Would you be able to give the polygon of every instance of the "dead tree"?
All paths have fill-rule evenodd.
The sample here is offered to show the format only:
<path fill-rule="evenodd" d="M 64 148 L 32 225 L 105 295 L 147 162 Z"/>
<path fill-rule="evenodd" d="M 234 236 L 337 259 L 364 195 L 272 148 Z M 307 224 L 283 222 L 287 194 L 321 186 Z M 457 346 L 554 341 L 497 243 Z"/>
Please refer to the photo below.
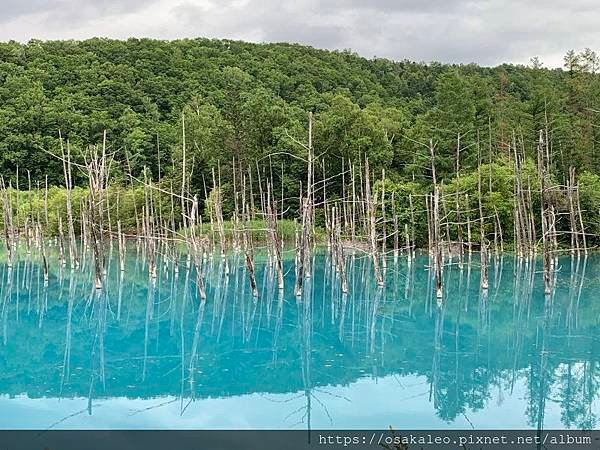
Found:
<path fill-rule="evenodd" d="M 198 239 L 196 226 L 198 214 L 198 203 L 197 196 L 193 197 L 191 210 L 189 216 L 189 220 L 185 223 L 188 223 L 189 227 L 185 228 L 187 235 L 188 255 L 192 254 L 194 263 L 196 270 L 196 285 L 199 297 L 203 301 L 207 298 L 206 294 L 203 270 L 202 251 L 202 247 Z"/>
<path fill-rule="evenodd" d="M 34 223 L 33 210 L 33 206 L 31 178 L 31 173 L 28 169 L 27 171 L 28 189 L 27 194 L 28 198 L 28 202 L 29 214 L 25 222 L 25 232 L 27 252 L 28 256 L 31 252 L 31 242 L 34 238 L 36 233 L 36 228 Z"/>
<path fill-rule="evenodd" d="M 258 292 L 255 274 L 255 269 L 253 248 L 252 235 L 251 223 L 250 218 L 250 207 L 246 204 L 246 216 L 244 232 L 244 248 L 246 265 L 253 297 L 257 298 L 259 294 Z"/>
<path fill-rule="evenodd" d="M 275 260 L 275 265 L 277 273 L 278 287 L 281 291 L 284 287 L 283 265 L 281 252 L 282 250 L 282 241 L 279 235 L 278 228 L 276 203 L 271 190 L 271 185 L 268 181 L 267 186 L 267 200 L 266 209 L 267 207 L 266 215 L 271 247 L 272 247 Z"/>
<path fill-rule="evenodd" d="M 478 198 L 480 230 L 480 253 L 481 275 L 481 286 L 482 290 L 487 291 L 489 287 L 489 274 L 488 247 L 485 229 L 485 225 L 483 205 L 482 179 L 481 168 L 481 150 L 479 144 L 479 136 L 477 141 L 478 159 Z"/>
<path fill-rule="evenodd" d="M 381 246 L 382 264 L 382 270 L 385 275 L 387 266 L 386 249 L 387 234 L 387 230 L 385 200 L 385 170 L 382 170 L 382 176 L 381 199 L 382 227 L 382 242 Z"/>
<path fill-rule="evenodd" d="M 469 195 L 465 193 L 465 203 L 467 207 L 467 216 L 466 220 L 467 230 L 467 246 L 469 258 L 469 264 L 470 264 L 472 252 L 473 243 L 472 239 L 472 235 L 471 220 L 470 213 L 471 209 L 470 208 Z"/>
<path fill-rule="evenodd" d="M 432 202 L 433 202 L 433 242 L 435 255 L 434 256 L 434 266 L 436 286 L 436 298 L 439 299 L 443 298 L 443 255 L 440 232 L 440 215 L 439 217 L 440 190 L 438 186 L 434 184 L 434 190 Z"/>
<path fill-rule="evenodd" d="M 514 201 L 513 216 L 515 245 L 518 257 L 523 258 L 525 251 L 525 243 L 526 229 L 525 224 L 527 220 L 526 214 L 524 214 L 523 196 L 522 189 L 522 183 L 519 159 L 517 152 L 516 139 L 513 132 L 514 176 L 513 197 Z"/>
<path fill-rule="evenodd" d="M 155 228 L 154 210 L 151 191 L 152 185 L 147 176 L 147 168 L 144 168 L 144 196 L 145 204 L 143 210 L 144 230 L 145 236 L 146 254 L 148 262 L 148 268 L 149 274 L 152 280 L 157 279 L 157 261 L 156 263 L 157 246 Z"/>
<path fill-rule="evenodd" d="M 499 251 L 500 253 L 504 253 L 504 237 L 502 225 L 499 213 L 496 207 L 494 205 L 495 219 L 497 226 L 496 231 L 497 231 L 496 235 L 498 239 L 499 245 Z"/>
<path fill-rule="evenodd" d="M 577 185 L 575 190 L 576 204 L 576 209 L 579 220 L 580 229 L 582 242 L 583 246 L 584 255 L 588 256 L 588 249 L 587 238 L 583 220 L 581 205 L 579 193 L 579 188 Z"/>
<path fill-rule="evenodd" d="M 429 143 L 429 148 L 431 160 L 432 177 L 433 185 L 433 193 L 431 196 L 431 245 L 433 253 L 433 263 L 435 275 L 436 289 L 436 299 L 443 299 L 443 252 L 441 240 L 440 200 L 440 190 L 437 181 L 435 158 L 435 146 L 431 139 Z"/>
<path fill-rule="evenodd" d="M 181 194 L 180 199 L 181 203 L 181 207 L 182 223 L 183 228 L 187 228 L 188 224 L 187 210 L 186 193 L 186 180 L 187 166 L 186 168 L 187 160 L 186 136 L 185 121 L 185 113 L 182 113 L 182 171 Z"/>
<path fill-rule="evenodd" d="M 4 227 L 5 243 L 7 251 L 7 265 L 9 268 L 13 268 L 14 254 L 15 247 L 14 249 L 13 239 L 15 235 L 13 224 L 13 214 L 10 196 L 9 195 L 9 191 L 6 186 L 3 177 L 0 177 L 0 181 L 3 195 L 3 209 Z"/>
<path fill-rule="evenodd" d="M 425 197 L 425 205 L 427 218 L 428 238 L 428 252 L 431 257 L 434 253 L 434 243 L 432 227 L 433 223 L 433 220 L 431 204 L 431 194 L 428 193 Z"/>
<path fill-rule="evenodd" d="M 460 184 L 460 163 L 461 141 L 461 136 L 459 133 L 457 139 L 456 162 L 456 181 L 455 204 L 456 223 L 457 229 L 457 237 L 459 249 L 459 266 L 461 270 L 463 269 L 464 255 L 464 247 L 462 229 L 461 216 L 459 196 Z"/>
<path fill-rule="evenodd" d="M 67 224 L 69 239 L 69 253 L 71 269 L 75 269 L 78 264 L 77 246 L 75 238 L 74 221 L 72 202 L 72 192 L 73 186 L 72 173 L 71 154 L 69 142 L 67 140 L 66 149 L 66 155 L 65 153 L 62 136 L 59 130 L 59 136 L 63 166 L 63 170 L 64 174 L 66 191 L 66 204 Z"/>
<path fill-rule="evenodd" d="M 314 205 L 313 190 L 314 154 L 312 132 L 313 122 L 312 113 L 309 113 L 308 145 L 301 144 L 307 151 L 307 163 L 308 167 L 307 186 L 306 196 L 301 199 L 301 210 L 302 214 L 301 223 L 301 232 L 298 241 L 295 292 L 296 297 L 302 297 L 304 280 L 310 272 L 310 263 L 311 235 L 313 228 L 313 209 Z"/>
<path fill-rule="evenodd" d="M 44 238 L 41 226 L 39 222 L 35 225 L 37 225 L 37 237 L 40 247 L 40 253 L 42 260 L 42 264 L 44 284 L 47 287 L 49 279 L 48 266 L 48 262 L 45 245 Z"/>
<path fill-rule="evenodd" d="M 333 234 L 333 244 L 335 265 L 340 278 L 341 290 L 344 295 L 348 293 L 348 285 L 346 272 L 344 251 L 341 239 L 341 220 L 335 206 L 332 208 Z"/>
<path fill-rule="evenodd" d="M 587 240 L 582 215 L 579 194 L 579 189 L 576 177 L 576 172 L 574 167 L 569 167 L 569 180 L 567 183 L 567 192 L 569 203 L 571 234 L 571 251 L 572 255 L 576 251 L 578 256 L 583 251 L 586 256 L 588 252 L 587 245 Z"/>
<path fill-rule="evenodd" d="M 356 206 L 357 201 L 356 186 L 355 165 L 353 163 L 351 166 L 351 175 L 352 195 L 350 219 L 350 231 L 352 242 L 356 241 L 356 224 L 357 204 Z"/>
<path fill-rule="evenodd" d="M 220 171 L 219 169 L 218 185 L 215 176 L 215 172 L 214 167 L 212 170 L 213 186 L 214 193 L 213 204 L 214 215 L 220 242 L 220 248 L 221 258 L 224 259 L 226 258 L 226 240 L 224 226 L 224 222 L 222 210 L 222 192 L 220 180 Z"/>
<path fill-rule="evenodd" d="M 535 222 L 533 218 L 531 191 L 531 184 L 529 178 L 527 180 L 527 187 L 524 186 L 523 177 L 523 170 L 524 154 L 520 155 L 517 148 L 516 138 L 513 133 L 514 180 L 514 213 L 513 211 L 515 242 L 518 256 L 521 260 L 527 254 L 530 258 L 535 252 L 536 242 L 535 233 Z"/>
<path fill-rule="evenodd" d="M 109 179 L 110 167 L 112 160 L 112 156 L 108 155 L 106 151 L 106 132 L 104 132 L 101 150 L 100 152 L 96 146 L 91 147 L 88 155 L 86 155 L 85 164 L 88 176 L 89 193 L 88 196 L 88 218 L 94 262 L 95 274 L 95 288 L 100 290 L 103 286 L 104 264 L 104 217 L 105 197 Z"/>
<path fill-rule="evenodd" d="M 544 141 L 544 135 L 543 130 L 540 130 L 537 151 L 538 173 L 540 188 L 541 219 L 542 233 L 544 291 L 547 296 L 552 293 L 552 279 L 554 264 L 553 248 L 554 246 L 553 240 L 555 223 L 555 216 L 548 195 L 548 188 L 546 180 L 548 167 L 547 166 L 548 162 L 547 151 L 547 142 Z"/>
<path fill-rule="evenodd" d="M 125 271 L 125 256 L 126 252 L 125 237 L 122 227 L 121 220 L 117 220 L 118 245 L 119 257 L 120 267 L 120 271 L 123 272 Z"/>
<path fill-rule="evenodd" d="M 400 236 L 398 218 L 395 200 L 395 192 L 391 192 L 391 202 L 392 214 L 393 228 L 394 240 L 393 249 L 394 261 L 396 262 L 398 257 L 399 249 L 399 240 Z M 407 224 L 405 224 L 406 246 L 407 252 L 409 251 L 410 239 L 408 235 L 408 231 Z"/>
<path fill-rule="evenodd" d="M 410 244 L 410 248 L 408 249 L 411 261 L 415 257 L 416 245 L 416 237 L 415 235 L 416 231 L 415 216 L 415 212 L 413 202 L 413 198 L 412 193 L 409 193 L 408 200 L 409 198 L 410 217 L 411 223 Z"/>
<path fill-rule="evenodd" d="M 569 210 L 571 247 L 570 250 L 572 255 L 580 252 L 580 247 L 578 227 L 577 218 L 575 207 L 574 193 L 575 177 L 575 172 L 574 167 L 569 167 L 569 177 L 566 188 L 569 205 Z"/>
<path fill-rule="evenodd" d="M 365 159 L 365 196 L 366 208 L 368 213 L 369 227 L 369 236 L 370 250 L 375 278 L 378 286 L 380 287 L 384 286 L 384 282 L 380 268 L 379 259 L 379 255 L 377 241 L 376 216 L 376 212 L 377 192 L 373 198 L 371 193 L 370 172 L 368 159 Z"/>
<path fill-rule="evenodd" d="M 63 267 L 66 265 L 65 250 L 65 244 L 64 233 L 63 222 L 62 218 L 59 213 L 57 213 L 58 221 L 58 235 L 59 253 L 59 257 L 61 264 Z"/>

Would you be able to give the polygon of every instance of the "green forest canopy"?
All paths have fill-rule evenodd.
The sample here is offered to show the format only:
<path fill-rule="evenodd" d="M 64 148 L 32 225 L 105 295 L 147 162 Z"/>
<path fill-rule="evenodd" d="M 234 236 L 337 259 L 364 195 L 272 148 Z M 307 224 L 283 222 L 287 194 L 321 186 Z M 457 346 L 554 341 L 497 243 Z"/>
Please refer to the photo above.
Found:
<path fill-rule="evenodd" d="M 492 160 L 505 170 L 514 147 L 534 159 L 539 130 L 547 128 L 555 178 L 562 181 L 571 165 L 596 184 L 600 157 L 596 149 L 600 112 L 600 78 L 596 73 L 599 57 L 591 50 L 565 55 L 565 69 L 544 69 L 536 58 L 530 66 L 503 65 L 491 68 L 468 65 L 444 65 L 362 58 L 350 52 L 325 51 L 293 44 L 255 44 L 225 40 L 191 39 L 168 41 L 145 39 L 113 40 L 96 38 L 84 41 L 37 41 L 0 43 L 0 173 L 14 182 L 18 166 L 23 184 L 28 170 L 32 179 L 42 182 L 47 175 L 50 185 L 63 185 L 61 162 L 51 154 L 59 152 L 59 130 L 76 153 L 100 141 L 106 129 L 110 149 L 121 164 L 115 166 L 114 180 L 125 182 L 126 160 L 137 175 L 147 166 L 154 178 L 178 179 L 178 165 L 181 157 L 183 121 L 189 161 L 193 161 L 192 186 L 202 192 L 203 179 L 210 180 L 212 167 L 220 164 L 225 175 L 234 158 L 243 167 L 260 167 L 274 174 L 275 188 L 296 197 L 300 180 L 305 178 L 306 164 L 292 156 L 304 151 L 293 139 L 306 140 L 307 111 L 315 113 L 314 151 L 323 158 L 323 171 L 340 173 L 343 165 L 367 157 L 376 172 L 384 168 L 390 181 L 411 187 L 429 183 L 431 163 L 425 142 L 435 141 L 438 179 L 449 184 L 454 175 L 456 147 L 460 135 L 461 169 L 466 172 L 478 165 L 478 147 L 485 162 Z M 341 180 L 334 180 L 333 190 L 341 191 Z"/>

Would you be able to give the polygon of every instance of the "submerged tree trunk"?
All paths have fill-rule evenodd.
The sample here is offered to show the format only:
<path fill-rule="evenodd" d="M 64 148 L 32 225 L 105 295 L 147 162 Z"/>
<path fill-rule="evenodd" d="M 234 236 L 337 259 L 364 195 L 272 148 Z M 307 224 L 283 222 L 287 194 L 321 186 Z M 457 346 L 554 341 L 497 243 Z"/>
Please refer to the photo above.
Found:
<path fill-rule="evenodd" d="M 478 158 L 479 162 L 478 167 L 478 199 L 480 222 L 480 253 L 481 275 L 481 286 L 482 290 L 487 291 L 489 287 L 489 268 L 488 247 L 485 229 L 482 186 L 481 165 L 481 151 L 479 145 L 479 139 L 478 141 Z"/>
<path fill-rule="evenodd" d="M 70 265 L 71 269 L 75 269 L 78 265 L 77 246 L 75 238 L 74 223 L 74 219 L 72 205 L 72 192 L 73 186 L 72 175 L 70 146 L 68 140 L 66 147 L 67 151 L 65 155 L 62 137 L 59 131 L 59 136 L 62 155 L 63 169 L 65 181 L 66 193 L 66 203 L 67 223 L 69 239 L 69 249 Z M 83 221 L 83 220 L 80 216 L 80 220 Z"/>
<path fill-rule="evenodd" d="M 14 244 L 13 242 L 15 235 L 13 224 L 13 214 L 11 202 L 8 189 L 6 187 L 3 176 L 0 180 L 3 196 L 3 205 L 4 227 L 5 243 L 7 251 L 7 264 L 8 268 L 12 268 L 14 259 Z"/>
<path fill-rule="evenodd" d="M 255 269 L 253 248 L 252 235 L 251 225 L 250 218 L 250 209 L 247 205 L 246 212 L 246 224 L 244 232 L 244 247 L 246 266 L 248 271 L 249 279 L 253 297 L 257 298 L 259 294 L 258 292 L 255 274 Z"/>
<path fill-rule="evenodd" d="M 370 173 L 368 159 L 365 159 L 365 200 L 368 213 L 369 227 L 369 237 L 371 256 L 373 264 L 374 275 L 378 286 L 382 287 L 384 283 L 380 268 L 377 240 L 376 219 L 376 209 L 375 205 L 377 200 L 377 194 L 373 199 L 371 194 Z"/>
<path fill-rule="evenodd" d="M 298 298 L 302 296 L 304 282 L 305 278 L 309 276 L 310 270 L 310 265 L 311 235 L 313 227 L 312 219 L 314 202 L 313 195 L 313 188 L 314 154 L 312 133 L 313 121 L 312 113 L 309 113 L 309 122 L 308 145 L 304 146 L 307 151 L 308 176 L 307 177 L 307 190 L 306 197 L 301 200 L 301 209 L 302 213 L 301 232 L 298 242 L 296 276 L 295 294 Z"/>

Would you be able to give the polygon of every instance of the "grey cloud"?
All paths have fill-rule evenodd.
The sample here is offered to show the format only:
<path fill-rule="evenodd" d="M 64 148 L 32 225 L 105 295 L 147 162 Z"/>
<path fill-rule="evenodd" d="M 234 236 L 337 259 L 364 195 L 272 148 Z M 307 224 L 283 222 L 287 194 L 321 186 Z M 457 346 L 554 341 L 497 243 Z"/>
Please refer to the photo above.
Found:
<path fill-rule="evenodd" d="M 93 17 L 96 15 L 113 15 L 136 11 L 152 2 L 145 0 L 25 0 L 14 1 L 10 0 L 7 2 L 0 2 L 0 23 L 6 23 L 24 16 L 41 15 L 47 15 L 46 23 L 48 26 L 67 25 L 69 20 L 85 20 Z"/>
<path fill-rule="evenodd" d="M 411 0 L 405 1 L 373 0 L 290 1 L 263 0 L 244 3 L 232 1 L 218 4 L 218 11 L 205 11 L 195 14 L 193 4 L 179 5 L 180 17 L 215 37 L 248 38 L 260 41 L 292 41 L 330 49 L 350 48 L 367 57 L 377 56 L 390 58 L 465 63 L 473 62 L 490 65 L 506 62 L 527 62 L 531 56 L 539 55 L 549 65 L 560 65 L 560 55 L 570 48 L 594 47 L 600 45 L 600 36 L 596 24 L 600 16 L 592 0 L 574 0 L 568 3 L 556 0 L 522 2 L 518 0 Z"/>
<path fill-rule="evenodd" d="M 442 14 L 447 12 L 458 11 L 469 7 L 469 6 L 477 3 L 471 0 L 405 0 L 401 1 L 393 0 L 376 0 L 372 1 L 358 0 L 333 0 L 322 3 L 322 8 L 329 10 L 338 10 L 341 8 L 349 8 L 361 11 L 379 11 L 387 13 L 408 12 L 423 14 L 424 13 L 431 13 Z M 479 3 L 484 3 L 488 0 L 482 0 Z"/>
<path fill-rule="evenodd" d="M 22 0 L 24 1 L 12 2 L 13 1 L 0 3 L 0 22 L 8 21 L 20 16 L 32 13 L 47 8 L 47 4 L 52 2 L 47 2 L 43 0 Z"/>
<path fill-rule="evenodd" d="M 547 65 L 560 65 L 562 56 L 570 48 L 600 48 L 600 30 L 597 26 L 600 16 L 596 0 L 530 0 L 526 2 L 519 0 L 242 0 L 96 0 L 52 0 L 46 3 L 39 0 L 25 0 L 15 5 L 0 5 L 0 21 L 8 25 L 0 28 L 0 39 L 11 39 L 10 30 L 17 30 L 23 35 L 21 22 L 28 26 L 24 19 L 45 11 L 46 16 L 30 32 L 40 37 L 85 37 L 99 34 L 122 38 L 131 34 L 168 39 L 199 36 L 267 42 L 289 41 L 330 49 L 351 49 L 366 57 L 380 56 L 398 60 L 405 59 L 493 65 L 505 62 L 527 62 L 530 57 L 539 56 Z M 133 28 L 127 20 L 117 20 L 128 14 L 136 21 Z M 72 30 L 63 24 L 77 24 Z"/>

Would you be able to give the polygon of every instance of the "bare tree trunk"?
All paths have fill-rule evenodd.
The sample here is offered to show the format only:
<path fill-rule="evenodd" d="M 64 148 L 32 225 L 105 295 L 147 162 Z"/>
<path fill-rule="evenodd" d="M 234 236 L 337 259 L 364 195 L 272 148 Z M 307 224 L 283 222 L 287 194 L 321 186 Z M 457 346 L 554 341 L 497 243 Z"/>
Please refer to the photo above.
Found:
<path fill-rule="evenodd" d="M 524 249 L 525 231 L 524 223 L 526 218 L 523 212 L 522 191 L 522 186 L 521 173 L 519 164 L 519 160 L 517 152 L 516 139 L 513 132 L 514 171 L 514 185 L 513 190 L 514 206 L 513 210 L 514 224 L 514 237 L 516 249 L 515 249 L 519 259 L 523 258 L 525 252 Z"/>
<path fill-rule="evenodd" d="M 481 287 L 485 292 L 489 288 L 488 259 L 488 249 L 485 228 L 484 216 L 482 196 L 483 196 L 482 189 L 481 162 L 481 152 L 479 144 L 479 137 L 478 140 L 478 195 L 480 223 L 480 252 L 481 274 Z"/>
<path fill-rule="evenodd" d="M 71 161 L 70 146 L 68 141 L 66 147 L 67 151 L 65 156 L 65 154 L 62 137 L 59 131 L 59 136 L 62 155 L 63 168 L 65 181 L 66 193 L 67 223 L 69 239 L 69 256 L 71 269 L 75 269 L 78 265 L 77 246 L 75 238 L 74 224 L 74 220 L 72 206 L 72 193 L 73 185 L 72 178 Z M 81 216 L 79 220 L 83 220 Z"/>
<path fill-rule="evenodd" d="M 309 113 L 309 121 L 308 144 L 305 148 L 308 154 L 308 160 L 307 193 L 305 198 L 301 202 L 302 219 L 301 232 L 297 248 L 298 254 L 297 258 L 296 279 L 295 294 L 298 298 L 302 296 L 304 279 L 310 276 L 310 254 L 313 211 L 312 211 L 314 203 L 312 190 L 313 186 L 314 156 L 312 136 L 312 113 Z"/>
<path fill-rule="evenodd" d="M 152 186 L 148 179 L 147 172 L 147 168 L 144 168 L 144 195 L 145 205 L 143 209 L 144 215 L 144 220 L 145 240 L 149 274 L 152 280 L 156 280 L 157 276 L 157 259 L 156 255 L 157 251 L 157 245 L 155 227 L 154 208 L 153 208 L 151 192 Z"/>
<path fill-rule="evenodd" d="M 460 205 L 459 197 L 460 183 L 460 153 L 461 149 L 460 144 L 461 140 L 461 136 L 459 133 L 457 139 L 456 164 L 456 175 L 457 185 L 455 195 L 455 199 L 457 231 L 457 237 L 459 249 L 459 266 L 461 270 L 463 269 L 464 257 L 464 245 L 463 241 Z"/>
<path fill-rule="evenodd" d="M 275 265 L 277 273 L 278 287 L 280 290 L 284 288 L 283 265 L 281 252 L 282 248 L 282 243 L 278 233 L 277 212 L 275 200 L 271 195 L 271 186 L 268 182 L 267 187 L 268 196 L 267 194 L 267 222 L 269 230 L 271 244 L 275 258 Z"/>
<path fill-rule="evenodd" d="M 440 191 L 438 186 L 434 184 L 433 209 L 433 235 L 435 256 L 434 265 L 436 285 L 436 299 L 443 299 L 443 265 L 444 263 L 441 243 L 440 228 L 439 206 L 440 200 Z"/>
<path fill-rule="evenodd" d="M 394 261 L 397 261 L 399 250 L 399 230 L 398 217 L 396 208 L 395 197 L 395 192 L 392 192 L 391 197 L 391 203 L 393 224 L 394 242 L 393 255 L 394 253 Z M 407 252 L 409 251 L 410 239 L 408 233 L 407 225 L 405 223 L 405 232 L 407 240 Z"/>
<path fill-rule="evenodd" d="M 246 215 L 246 226 L 244 232 L 244 246 L 246 266 L 248 271 L 249 279 L 253 297 L 257 298 L 259 294 L 258 292 L 256 280 L 255 275 L 255 270 L 253 250 L 252 235 L 249 206 L 247 204 Z"/>
<path fill-rule="evenodd" d="M 186 145 L 185 113 L 182 113 L 182 172 L 181 195 L 181 204 L 182 226 L 187 229 L 188 220 L 187 217 L 186 194 L 186 176 L 187 170 L 186 163 L 187 165 L 186 152 L 187 152 Z"/>
<path fill-rule="evenodd" d="M 404 228 L 406 244 L 407 260 L 407 265 L 410 267 L 412 263 L 412 252 L 410 239 L 410 235 L 408 229 L 408 224 L 405 224 L 405 230 Z"/>
<path fill-rule="evenodd" d="M 222 210 L 222 193 L 220 181 L 220 173 L 219 176 L 218 185 L 215 178 L 215 173 L 214 168 L 212 170 L 213 184 L 215 192 L 214 201 L 214 209 L 215 217 L 219 235 L 220 245 L 221 258 L 224 260 L 226 257 L 226 239 L 225 235 L 223 215 Z"/>
<path fill-rule="evenodd" d="M 427 219 L 428 235 L 428 252 L 431 257 L 434 253 L 434 243 L 433 226 L 432 201 L 432 196 L 428 193 L 425 197 L 425 202 Z"/>
<path fill-rule="evenodd" d="M 59 213 L 57 213 L 58 221 L 58 229 L 59 237 L 58 235 L 59 245 L 59 256 L 61 264 L 63 267 L 66 265 L 65 250 L 65 243 L 63 226 L 63 222 L 62 218 Z"/>
<path fill-rule="evenodd" d="M 378 286 L 381 287 L 385 284 L 380 270 L 377 240 L 375 205 L 377 199 L 371 197 L 370 172 L 368 159 L 365 159 L 365 197 L 369 220 L 369 235 L 371 255 L 373 263 L 373 268 L 376 281 Z"/>
<path fill-rule="evenodd" d="M 4 178 L 0 176 L 0 181 L 3 194 L 3 205 L 4 227 L 5 242 L 7 251 L 7 264 L 8 268 L 12 268 L 14 259 L 14 246 L 13 241 L 15 234 L 12 218 L 13 218 L 13 214 L 11 202 L 8 190 L 5 185 Z"/>
<path fill-rule="evenodd" d="M 48 175 L 46 175 L 45 178 L 44 202 L 45 225 L 47 231 L 49 228 L 49 222 L 48 201 Z"/>
<path fill-rule="evenodd" d="M 411 259 L 414 259 L 415 255 L 416 247 L 416 239 L 415 235 L 416 231 L 415 218 L 415 214 L 413 202 L 413 198 L 412 193 L 409 193 L 409 204 L 411 221 L 411 225 L 410 254 Z"/>
<path fill-rule="evenodd" d="M 44 286 L 48 285 L 49 278 L 48 267 L 48 262 L 47 258 L 45 245 L 44 238 L 41 226 L 38 222 L 37 224 L 37 229 L 38 241 L 40 245 L 40 253 L 42 260 L 43 276 L 44 282 Z"/>
<path fill-rule="evenodd" d="M 26 221 L 26 238 L 27 254 L 31 254 L 31 240 L 34 239 L 36 232 L 33 215 L 32 187 L 31 182 L 31 174 L 29 170 L 27 170 L 28 188 L 28 197 L 29 215 Z"/>
<path fill-rule="evenodd" d="M 504 253 L 504 236 L 501 222 L 500 218 L 499 213 L 496 207 L 494 205 L 495 214 L 495 218 L 497 222 L 497 228 L 499 243 L 500 249 L 500 253 Z"/>
<path fill-rule="evenodd" d="M 336 266 L 340 277 L 341 289 L 343 295 L 348 294 L 348 287 L 345 263 L 345 257 L 342 243 L 341 242 L 341 221 L 334 205 L 332 211 L 332 215 L 334 234 L 334 246 L 335 250 L 334 254 Z"/>
<path fill-rule="evenodd" d="M 104 198 L 108 187 L 109 171 L 112 159 L 106 153 L 106 130 L 104 133 L 101 153 L 98 153 L 97 147 L 91 147 L 89 158 L 86 158 L 86 167 L 88 172 L 89 192 L 88 202 L 89 204 L 89 222 L 94 260 L 95 274 L 95 287 L 100 290 L 103 286 L 104 264 L 104 241 L 103 237 L 104 229 L 104 207 L 105 203 Z"/>
<path fill-rule="evenodd" d="M 551 226 L 550 207 L 547 199 L 546 184 L 546 164 L 544 146 L 543 131 L 540 129 L 537 153 L 538 163 L 538 174 L 540 185 L 541 217 L 543 252 L 543 269 L 544 291 L 547 296 L 551 294 L 552 288 L 552 267 L 553 263 L 551 237 Z"/>
<path fill-rule="evenodd" d="M 470 205 L 469 198 L 468 194 L 465 194 L 465 203 L 467 207 L 468 214 L 467 215 L 467 238 L 468 242 L 467 244 L 468 248 L 469 262 L 470 264 L 471 259 L 473 242 L 472 239 L 472 230 L 471 226 L 470 209 Z"/>
<path fill-rule="evenodd" d="M 584 253 L 587 257 L 588 251 L 587 238 L 585 229 L 583 221 L 582 212 L 581 208 L 579 192 L 579 188 L 577 186 L 576 193 L 576 202 L 579 219 L 582 240 Z"/>
<path fill-rule="evenodd" d="M 122 230 L 121 220 L 117 220 L 118 243 L 119 256 L 120 266 L 120 271 L 123 272 L 125 271 L 125 254 L 126 250 L 124 234 Z"/>
<path fill-rule="evenodd" d="M 356 216 L 357 212 L 356 201 L 357 203 L 356 186 L 355 166 L 353 163 L 351 166 L 351 175 L 352 179 L 351 181 L 352 187 L 351 222 L 350 226 L 351 228 L 351 232 L 352 242 L 356 241 Z"/>
<path fill-rule="evenodd" d="M 382 270 L 383 274 L 385 274 L 387 266 L 386 248 L 387 234 L 387 222 L 386 218 L 385 197 L 385 170 L 382 170 L 382 179 L 381 200 L 382 222 L 382 242 L 381 246 L 382 264 Z"/>
<path fill-rule="evenodd" d="M 579 228 L 581 235 L 581 242 L 583 246 L 583 251 L 586 256 L 588 255 L 587 238 L 582 215 L 579 192 L 579 187 L 576 178 L 575 172 L 575 168 L 572 168 L 572 175 L 571 188 L 573 189 L 573 193 L 574 199 L 571 200 L 574 204 L 574 221 L 575 230 L 579 224 Z M 578 253 L 579 255 L 579 243 L 577 243 Z"/>
<path fill-rule="evenodd" d="M 433 188 L 433 192 L 431 200 L 431 242 L 433 254 L 433 263 L 435 275 L 436 289 L 436 298 L 439 300 L 443 298 L 443 252 L 441 242 L 441 227 L 439 211 L 440 211 L 440 191 L 437 182 L 435 158 L 435 147 L 431 139 L 429 145 L 431 161 Z M 447 233 L 449 238 L 449 231 Z"/>
<path fill-rule="evenodd" d="M 569 203 L 570 234 L 571 242 L 571 246 L 570 251 L 573 256 L 577 250 L 578 255 L 580 250 L 578 226 L 576 216 L 574 196 L 575 175 L 575 171 L 573 167 L 569 167 L 569 177 L 566 188 L 567 192 L 567 196 Z"/>
<path fill-rule="evenodd" d="M 198 241 L 196 225 L 198 214 L 198 204 L 197 197 L 194 196 L 188 222 L 189 227 L 185 229 L 188 234 L 188 255 L 193 254 L 193 259 L 196 270 L 196 285 L 199 297 L 202 301 L 206 300 L 206 295 L 203 270 L 203 263 L 201 255 L 202 251 L 201 245 Z"/>

